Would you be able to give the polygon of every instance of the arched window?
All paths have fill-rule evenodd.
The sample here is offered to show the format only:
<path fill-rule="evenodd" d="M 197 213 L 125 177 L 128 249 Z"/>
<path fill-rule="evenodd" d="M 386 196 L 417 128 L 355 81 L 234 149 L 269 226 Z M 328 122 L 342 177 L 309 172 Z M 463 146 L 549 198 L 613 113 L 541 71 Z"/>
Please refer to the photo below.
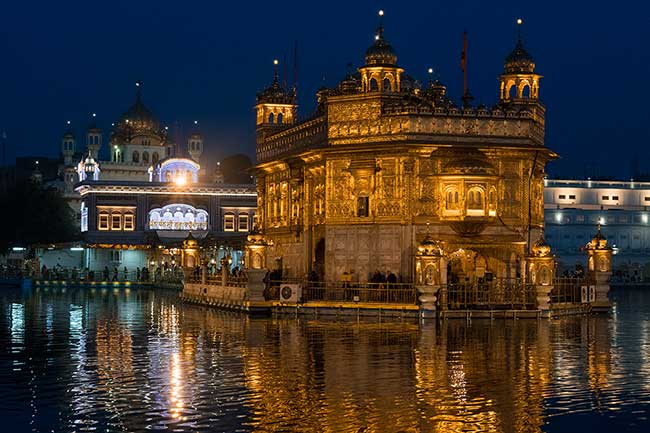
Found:
<path fill-rule="evenodd" d="M 516 86 L 513 84 L 512 83 L 508 89 L 508 96 L 511 100 L 512 99 L 517 97 Z"/>
<path fill-rule="evenodd" d="M 383 83 L 383 88 L 384 92 L 389 92 L 392 90 L 391 86 L 391 82 L 389 78 L 384 78 Z"/>
<path fill-rule="evenodd" d="M 161 228 L 160 224 L 161 220 L 161 217 L 159 212 L 154 211 L 150 213 L 149 218 L 149 228 L 153 230 L 155 229 L 159 229 Z"/>
<path fill-rule="evenodd" d="M 274 123 L 274 114 L 272 113 L 270 113 L 268 119 L 268 123 Z"/>
<path fill-rule="evenodd" d="M 283 122 L 283 114 L 281 113 L 279 113 L 277 117 L 277 122 L 278 124 L 282 124 Z"/>
<path fill-rule="evenodd" d="M 524 98 L 530 98 L 531 94 L 531 90 L 529 85 L 524 85 L 522 89 L 521 97 Z"/>
<path fill-rule="evenodd" d="M 138 151 L 134 151 L 132 155 L 132 162 L 137 163 L 139 162 L 139 153 Z"/>
<path fill-rule="evenodd" d="M 483 191 L 479 188 L 472 188 L 469 192 L 468 197 L 468 201 L 467 205 L 468 209 L 483 209 Z"/>
<path fill-rule="evenodd" d="M 147 163 L 149 162 L 149 156 L 148 152 L 144 151 L 142 154 L 142 162 Z"/>
<path fill-rule="evenodd" d="M 159 158 L 159 156 L 157 152 L 153 152 L 151 160 L 152 160 L 152 164 L 156 164 L 158 162 Z"/>
<path fill-rule="evenodd" d="M 378 91 L 379 89 L 377 81 L 375 78 L 371 78 L 369 82 L 369 90 L 372 91 Z"/>
<path fill-rule="evenodd" d="M 446 201 L 446 209 L 449 210 L 454 210 L 458 209 L 459 198 L 459 194 L 457 190 L 453 188 L 447 190 Z"/>

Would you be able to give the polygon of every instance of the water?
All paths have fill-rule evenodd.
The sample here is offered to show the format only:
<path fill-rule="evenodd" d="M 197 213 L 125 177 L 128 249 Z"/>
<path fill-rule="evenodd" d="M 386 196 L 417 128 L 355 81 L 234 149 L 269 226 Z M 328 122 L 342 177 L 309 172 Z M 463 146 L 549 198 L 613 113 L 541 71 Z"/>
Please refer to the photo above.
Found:
<path fill-rule="evenodd" d="M 284 318 L 253 318 L 180 303 L 175 293 L 149 290 L 105 290 L 27 291 L 4 289 L 0 293 L 0 432 L 84 432 L 190 431 L 215 432 L 249 431 L 346 432 L 576 432 L 650 431 L 650 289 L 614 293 L 615 309 L 610 316 L 570 318 L 548 321 L 450 321 L 440 324 L 408 321 L 388 323 Z"/>

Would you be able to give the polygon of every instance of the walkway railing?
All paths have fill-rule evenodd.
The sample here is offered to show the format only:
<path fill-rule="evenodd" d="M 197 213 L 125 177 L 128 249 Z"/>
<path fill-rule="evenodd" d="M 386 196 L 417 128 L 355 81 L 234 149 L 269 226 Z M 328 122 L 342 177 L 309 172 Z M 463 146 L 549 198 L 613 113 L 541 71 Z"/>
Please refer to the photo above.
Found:
<path fill-rule="evenodd" d="M 583 298 L 582 287 L 592 285 L 593 283 L 590 279 L 586 278 L 562 277 L 554 279 L 554 286 L 550 294 L 550 300 L 551 304 L 572 303 L 583 303 Z"/>
<path fill-rule="evenodd" d="M 408 283 L 368 283 L 316 282 L 300 280 L 284 280 L 282 281 L 271 281 L 266 290 L 265 295 L 266 300 L 280 300 L 280 289 L 283 284 L 300 284 L 302 288 L 302 302 L 350 302 L 416 305 L 418 296 L 417 291 L 413 285 Z"/>
<path fill-rule="evenodd" d="M 450 310 L 492 310 L 515 309 L 534 309 L 536 305 L 536 294 L 534 286 L 519 279 L 494 279 L 490 281 L 481 281 L 470 283 L 447 284 L 438 291 L 438 304 Z"/>
<path fill-rule="evenodd" d="M 248 283 L 248 278 L 244 271 L 235 276 L 231 274 L 227 275 L 226 284 L 227 286 L 236 287 L 246 287 Z M 185 272 L 184 282 L 197 284 L 203 282 L 202 276 L 200 271 L 190 270 Z M 221 272 L 206 275 L 205 282 L 208 285 L 216 285 L 220 286 L 223 285 L 223 278 Z"/>

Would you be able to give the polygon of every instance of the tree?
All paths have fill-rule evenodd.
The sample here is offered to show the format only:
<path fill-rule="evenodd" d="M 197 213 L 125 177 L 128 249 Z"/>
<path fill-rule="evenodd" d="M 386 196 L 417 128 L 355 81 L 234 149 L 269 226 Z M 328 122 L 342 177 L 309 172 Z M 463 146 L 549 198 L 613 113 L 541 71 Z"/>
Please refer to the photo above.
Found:
<path fill-rule="evenodd" d="M 253 174 L 252 169 L 253 165 L 250 158 L 244 154 L 234 154 L 223 159 L 221 163 L 221 168 L 224 178 L 225 183 L 243 184 L 252 182 L 251 177 Z"/>
<path fill-rule="evenodd" d="M 73 211 L 66 202 L 60 192 L 53 188 L 44 188 L 41 184 L 31 181 L 23 181 L 10 188 L 0 197 L 0 201 L 3 205 L 0 214 L 0 251 L 6 251 L 11 244 L 29 245 L 39 243 L 55 243 L 75 240 L 78 236 Z"/>

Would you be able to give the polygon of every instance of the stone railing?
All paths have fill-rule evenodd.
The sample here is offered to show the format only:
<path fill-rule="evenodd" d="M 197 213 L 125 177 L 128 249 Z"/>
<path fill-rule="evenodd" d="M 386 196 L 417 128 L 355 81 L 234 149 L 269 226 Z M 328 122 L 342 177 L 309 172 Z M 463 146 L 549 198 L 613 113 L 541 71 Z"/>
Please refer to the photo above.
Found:
<path fill-rule="evenodd" d="M 306 148 L 317 147 L 326 144 L 327 136 L 326 120 L 324 116 L 309 120 L 285 130 L 271 136 L 262 144 L 257 147 L 257 161 L 262 162 L 267 161 L 284 154 L 297 150 Z"/>

